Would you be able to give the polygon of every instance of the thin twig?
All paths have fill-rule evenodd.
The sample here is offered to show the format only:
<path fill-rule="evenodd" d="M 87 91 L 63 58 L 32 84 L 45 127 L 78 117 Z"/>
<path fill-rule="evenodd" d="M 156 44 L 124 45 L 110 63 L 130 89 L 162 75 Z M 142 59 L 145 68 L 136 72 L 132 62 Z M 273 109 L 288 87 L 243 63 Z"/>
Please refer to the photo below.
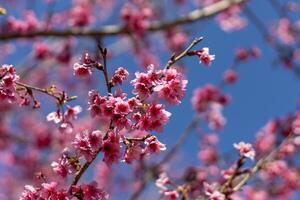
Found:
<path fill-rule="evenodd" d="M 165 69 L 169 69 L 173 64 L 180 60 L 184 57 L 187 56 L 189 51 L 196 45 L 203 40 L 203 37 L 198 37 L 200 38 L 195 38 L 193 41 L 182 53 L 175 57 L 174 55 L 171 57 L 165 66 Z"/>

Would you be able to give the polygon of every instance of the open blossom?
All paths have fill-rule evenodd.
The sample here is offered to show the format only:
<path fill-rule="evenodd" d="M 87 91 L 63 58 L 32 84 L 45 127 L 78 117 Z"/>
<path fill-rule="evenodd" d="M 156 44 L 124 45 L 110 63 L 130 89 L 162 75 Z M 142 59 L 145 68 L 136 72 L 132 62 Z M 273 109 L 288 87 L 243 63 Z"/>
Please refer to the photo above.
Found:
<path fill-rule="evenodd" d="M 223 95 L 219 89 L 212 85 L 206 85 L 205 87 L 199 88 L 194 91 L 194 94 L 191 100 L 193 106 L 196 111 L 200 113 L 203 112 L 207 111 L 207 109 L 209 109 L 211 103 L 217 103 L 221 105 L 225 105 L 229 102 L 229 98 L 227 95 Z"/>
<path fill-rule="evenodd" d="M 22 195 L 19 200 L 32 200 L 37 199 L 37 189 L 35 188 L 31 185 L 27 185 L 23 188 L 25 189 L 22 194 Z"/>
<path fill-rule="evenodd" d="M 208 122 L 209 127 L 214 130 L 220 129 L 225 125 L 226 121 L 222 113 L 223 105 L 222 105 L 218 103 L 213 103 L 215 102 L 211 103 L 208 110 L 205 115 L 205 117 Z"/>
<path fill-rule="evenodd" d="M 91 161 L 93 158 L 98 149 L 102 146 L 102 139 L 103 135 L 101 131 L 95 131 L 91 132 L 87 131 L 83 131 L 76 135 L 75 139 L 73 143 L 74 147 L 79 154 L 83 156 L 84 156 L 87 161 Z"/>
<path fill-rule="evenodd" d="M 63 115 L 59 110 L 55 112 L 52 112 L 47 115 L 47 121 L 53 121 L 55 123 L 65 122 L 69 122 L 74 119 L 76 119 L 78 114 L 82 111 L 82 108 L 79 106 L 72 107 L 68 106 L 67 105 L 67 109 Z"/>
<path fill-rule="evenodd" d="M 209 66 L 214 59 L 215 59 L 215 55 L 213 55 L 209 54 L 209 49 L 210 48 L 206 47 L 204 48 L 203 48 L 197 51 L 196 54 L 197 54 L 199 58 L 199 62 L 204 64 L 205 65 Z"/>
<path fill-rule="evenodd" d="M 124 159 L 126 163 L 132 163 L 132 161 L 136 160 L 140 160 L 142 157 L 143 153 L 143 149 L 140 143 L 138 142 L 132 142 L 131 144 L 127 145 L 125 152 L 125 154 Z"/>
<path fill-rule="evenodd" d="M 128 78 L 129 74 L 129 73 L 125 68 L 121 67 L 119 67 L 115 72 L 113 76 L 112 77 L 111 82 L 112 80 L 113 85 L 119 85 L 117 84 L 121 85 L 123 81 L 124 81 Z"/>
<path fill-rule="evenodd" d="M 16 83 L 19 79 L 19 77 L 16 73 L 16 69 L 11 65 L 2 65 L 0 68 L 0 100 L 5 100 L 9 102 L 11 102 L 14 100 L 15 100 L 16 87 Z"/>
<path fill-rule="evenodd" d="M 179 193 L 175 190 L 171 190 L 163 192 L 164 200 L 177 200 L 179 197 Z"/>
<path fill-rule="evenodd" d="M 205 194 L 209 197 L 209 200 L 224 200 L 226 199 L 224 194 L 219 191 L 218 190 L 216 186 L 217 185 L 211 185 L 205 182 L 204 183 L 204 190 Z"/>
<path fill-rule="evenodd" d="M 101 189 L 97 187 L 97 183 L 94 181 L 88 184 L 84 184 L 80 186 L 83 196 L 83 200 L 108 200 L 109 196 L 106 192 Z"/>
<path fill-rule="evenodd" d="M 134 88 L 132 93 L 137 95 L 143 100 L 149 97 L 152 92 L 152 88 L 158 84 L 162 75 L 162 74 L 161 70 L 155 70 L 154 66 L 153 65 L 149 65 L 151 66 L 148 66 L 148 70 L 147 73 L 140 72 L 136 72 L 135 74 L 136 78 L 134 80 L 130 81 Z"/>
<path fill-rule="evenodd" d="M 76 168 L 76 167 L 75 163 L 70 162 L 69 157 L 67 153 L 68 152 L 64 152 L 58 162 L 53 161 L 51 164 L 51 168 L 52 167 L 54 172 L 55 172 L 61 176 L 65 178 L 67 175 L 72 173 L 75 172 Z"/>
<path fill-rule="evenodd" d="M 169 179 L 169 178 L 166 173 L 161 173 L 160 175 L 159 173 L 159 178 L 156 180 L 155 185 L 159 188 L 161 192 L 165 191 L 169 188 L 166 187 L 172 182 Z"/>
<path fill-rule="evenodd" d="M 57 182 L 51 182 L 49 183 L 42 183 L 42 190 L 40 192 L 40 198 L 43 199 L 61 199 L 66 200 L 70 199 L 68 197 L 67 191 L 62 189 L 59 189 L 58 184 Z"/>
<path fill-rule="evenodd" d="M 255 154 L 255 152 L 251 144 L 249 143 L 239 142 L 241 143 L 236 144 L 235 142 L 234 147 L 234 148 L 238 150 L 240 155 L 240 156 L 248 158 L 252 160 L 254 160 Z"/>
<path fill-rule="evenodd" d="M 184 78 L 183 74 L 178 71 L 177 69 L 173 68 L 169 69 L 163 70 L 164 75 L 161 82 L 154 87 L 154 91 L 159 93 L 158 94 L 160 98 L 167 100 L 166 101 L 172 104 L 176 104 L 181 103 L 181 99 L 184 97 L 188 81 Z"/>
<path fill-rule="evenodd" d="M 73 130 L 73 126 L 71 121 L 77 118 L 77 116 L 82 110 L 83 109 L 79 106 L 72 107 L 68 106 L 67 106 L 67 110 L 63 113 L 59 110 L 49 113 L 46 118 L 47 118 L 47 121 L 52 121 L 57 124 L 60 123 L 60 131 L 64 133 L 71 133 Z"/>
<path fill-rule="evenodd" d="M 114 132 L 109 132 L 108 135 L 108 139 L 105 140 L 103 144 L 103 150 L 104 156 L 103 161 L 109 165 L 113 164 L 113 163 L 117 162 L 120 157 L 121 152 L 120 145 L 120 138 L 118 134 Z"/>
<path fill-rule="evenodd" d="M 137 127 L 142 130 L 150 131 L 153 130 L 158 132 L 162 132 L 163 130 L 164 125 L 169 121 L 169 117 L 171 116 L 171 113 L 170 113 L 163 108 L 165 107 L 161 104 L 150 104 L 146 110 L 146 114 L 141 116 L 141 117 L 138 123 L 137 122 Z"/>
<path fill-rule="evenodd" d="M 96 61 L 92 59 L 90 55 L 88 53 L 84 53 L 86 54 L 83 54 L 80 60 L 80 62 L 76 63 L 73 65 L 74 75 L 81 77 L 84 77 L 92 74 L 93 70 L 93 68 L 97 65 Z"/>
<path fill-rule="evenodd" d="M 166 145 L 158 141 L 158 140 L 155 136 L 152 136 L 148 137 L 145 141 L 146 146 L 145 151 L 147 153 L 160 153 L 158 152 L 162 151 L 166 150 Z"/>

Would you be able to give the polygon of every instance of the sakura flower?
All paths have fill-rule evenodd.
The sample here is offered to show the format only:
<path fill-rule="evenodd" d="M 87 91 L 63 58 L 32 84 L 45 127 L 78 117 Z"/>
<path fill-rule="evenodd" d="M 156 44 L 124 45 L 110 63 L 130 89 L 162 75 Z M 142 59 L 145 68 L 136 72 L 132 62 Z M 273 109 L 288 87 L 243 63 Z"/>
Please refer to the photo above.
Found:
<path fill-rule="evenodd" d="M 103 134 L 99 131 L 95 131 L 91 132 L 87 131 L 80 132 L 82 133 L 77 134 L 73 143 L 74 147 L 79 154 L 85 157 L 87 161 L 88 161 L 92 160 L 94 156 L 97 151 L 102 145 L 102 136 Z"/>
<path fill-rule="evenodd" d="M 223 194 L 219 191 L 217 189 L 216 185 L 211 185 L 205 182 L 204 183 L 204 190 L 205 194 L 209 197 L 209 200 L 225 200 L 225 195 Z"/>
<path fill-rule="evenodd" d="M 209 66 L 214 59 L 215 59 L 215 55 L 210 55 L 209 52 L 209 48 L 207 47 L 203 48 L 202 49 L 197 51 L 197 54 L 199 58 L 199 62 L 205 64 L 203 65 Z"/>
<path fill-rule="evenodd" d="M 186 86 L 188 82 L 189 81 L 185 80 L 183 76 L 177 69 L 172 68 L 163 71 L 164 77 L 163 75 L 162 82 L 156 85 L 153 90 L 158 93 L 159 97 L 164 99 L 168 102 L 175 105 L 176 104 L 181 103 L 181 99 L 183 98 L 185 94 Z"/>
<path fill-rule="evenodd" d="M 113 76 L 112 77 L 111 82 L 112 80 L 113 85 L 117 85 L 119 84 L 121 85 L 123 81 L 124 81 L 128 78 L 129 74 L 127 70 L 122 67 L 119 67 L 115 72 Z"/>
<path fill-rule="evenodd" d="M 210 104 L 213 103 L 218 103 L 221 105 L 227 105 L 229 101 L 229 97 L 225 95 L 223 95 L 219 89 L 212 85 L 207 85 L 202 88 L 199 88 L 195 90 L 193 96 L 191 100 L 191 102 L 195 110 L 200 113 L 207 111 L 210 107 Z"/>
<path fill-rule="evenodd" d="M 162 151 L 166 150 L 166 145 L 158 141 L 158 140 L 155 136 L 152 136 L 148 137 L 145 141 L 146 146 L 145 151 L 147 153 L 160 153 L 158 152 Z"/>
<path fill-rule="evenodd" d="M 104 156 L 103 161 L 110 165 L 115 162 L 117 162 L 120 156 L 120 140 L 119 135 L 113 132 L 109 132 L 108 135 L 108 139 L 105 140 L 103 144 L 103 148 Z"/>
<path fill-rule="evenodd" d="M 2 65 L 0 68 L 0 100 L 5 100 L 10 103 L 16 99 L 15 97 L 16 95 L 16 83 L 19 79 L 19 77 L 16 73 L 16 72 L 15 68 L 11 65 Z"/>
<path fill-rule="evenodd" d="M 78 4 L 80 5 L 75 5 L 72 9 L 70 13 L 70 20 L 69 22 L 71 26 L 78 27 L 83 27 L 89 25 L 93 20 L 91 13 L 91 7 L 85 4 Z"/>
<path fill-rule="evenodd" d="M 230 69 L 226 71 L 225 72 L 223 76 L 223 79 L 224 83 L 228 84 L 232 84 L 236 82 L 238 78 L 238 73 L 237 75 L 236 71 Z"/>
<path fill-rule="evenodd" d="M 163 192 L 164 200 L 177 200 L 179 197 L 179 195 L 177 191 L 175 190 L 171 190 Z"/>
<path fill-rule="evenodd" d="M 24 187 L 25 189 L 23 192 L 21 198 L 20 196 L 20 200 L 32 200 L 37 199 L 37 189 L 35 188 L 31 185 L 27 185 Z"/>
<path fill-rule="evenodd" d="M 65 178 L 67 175 L 72 173 L 76 170 L 76 166 L 75 163 L 71 163 L 69 159 L 72 159 L 68 157 L 67 152 L 64 152 L 58 162 L 53 161 L 51 164 L 51 168 L 52 167 L 54 172 L 55 172 L 61 176 Z"/>
<path fill-rule="evenodd" d="M 45 43 L 40 43 L 42 42 L 34 44 L 33 48 L 34 50 L 35 56 L 37 59 L 41 59 L 41 60 L 46 58 L 50 55 L 50 51 L 48 45 Z"/>
<path fill-rule="evenodd" d="M 83 196 L 83 200 L 108 200 L 109 196 L 106 192 L 101 189 L 97 187 L 97 183 L 95 181 L 88 184 L 83 184 L 81 187 L 82 192 Z"/>
<path fill-rule="evenodd" d="M 124 159 L 126 163 L 132 163 L 132 161 L 136 160 L 140 160 L 142 156 L 143 152 L 143 148 L 142 148 L 140 143 L 138 142 L 133 142 L 126 147 Z"/>
<path fill-rule="evenodd" d="M 240 156 L 248 158 L 252 160 L 254 160 L 255 154 L 255 152 L 251 144 L 249 143 L 239 142 L 241 143 L 236 144 L 236 143 L 233 145 L 235 149 L 237 149 L 239 152 Z"/>
<path fill-rule="evenodd" d="M 169 185 L 171 183 L 166 173 L 162 173 L 158 175 L 160 176 L 159 177 L 156 181 L 155 184 L 160 190 L 162 192 L 167 190 L 167 185 Z"/>
<path fill-rule="evenodd" d="M 92 70 L 91 67 L 85 66 L 78 63 L 75 63 L 73 67 L 74 71 L 74 75 L 81 77 L 87 76 L 92 74 Z"/>
<path fill-rule="evenodd" d="M 52 112 L 48 114 L 46 118 L 47 118 L 47 121 L 52 121 L 57 124 L 58 123 L 60 123 L 61 122 L 63 118 L 61 113 L 59 112 L 61 111 L 55 111 L 57 112 Z"/>
<path fill-rule="evenodd" d="M 74 75 L 81 77 L 85 77 L 92 74 L 93 68 L 97 65 L 96 61 L 92 59 L 90 55 L 88 53 L 84 53 L 81 58 L 79 63 L 76 63 L 73 65 Z"/>

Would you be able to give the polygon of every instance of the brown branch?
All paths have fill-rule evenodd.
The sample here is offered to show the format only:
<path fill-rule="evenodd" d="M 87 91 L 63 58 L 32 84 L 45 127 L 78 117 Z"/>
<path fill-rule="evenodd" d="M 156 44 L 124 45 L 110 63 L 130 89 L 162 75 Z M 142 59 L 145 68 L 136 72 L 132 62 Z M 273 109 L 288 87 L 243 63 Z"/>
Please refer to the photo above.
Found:
<path fill-rule="evenodd" d="M 278 154 L 281 149 L 281 147 L 287 143 L 291 139 L 293 139 L 294 134 L 292 131 L 289 136 L 285 138 L 277 148 L 272 151 L 267 155 L 259 160 L 257 162 L 251 169 L 243 178 L 239 183 L 237 183 L 233 189 L 233 192 L 237 192 L 238 191 L 246 184 L 253 174 L 257 172 L 261 169 L 262 169 L 265 164 L 270 161 L 274 159 L 277 154 Z"/>
<path fill-rule="evenodd" d="M 195 38 L 192 43 L 188 46 L 186 50 L 185 50 L 180 54 L 176 57 L 174 56 L 171 57 L 165 66 L 165 69 L 169 69 L 173 64 L 180 60 L 184 57 L 188 55 L 189 51 L 196 45 L 203 40 L 203 37 L 198 37 L 200 38 Z"/>
<path fill-rule="evenodd" d="M 108 25 L 96 30 L 71 29 L 67 30 L 44 30 L 25 33 L 6 33 L 0 34 L 0 40 L 12 40 L 20 38 L 48 37 L 65 37 L 69 36 L 82 37 L 106 37 L 111 36 L 122 35 L 131 33 L 133 32 L 127 29 L 122 26 L 116 25 Z M 196 21 L 206 19 L 215 15 L 231 7 L 232 6 L 240 4 L 246 2 L 246 0 L 223 0 L 216 3 L 210 5 L 203 8 L 197 9 L 180 18 L 173 20 L 165 22 L 157 21 L 151 23 L 148 27 L 146 31 L 154 32 L 167 29 L 176 26 L 196 22 Z"/>
<path fill-rule="evenodd" d="M 264 165 L 273 160 L 275 160 L 274 159 L 281 149 L 282 146 L 284 145 L 292 139 L 293 139 L 294 133 L 290 133 L 280 144 L 280 145 L 275 148 L 275 149 L 265 156 L 258 160 L 254 166 L 249 170 L 246 171 L 238 176 L 233 176 L 233 178 L 243 178 L 232 188 L 231 192 L 233 193 L 239 191 L 249 180 L 252 176 L 252 175 L 256 173 L 264 167 Z M 230 185 L 225 185 L 228 183 L 226 182 L 224 183 L 226 184 L 222 186 L 220 190 L 222 193 L 226 192 L 226 188 Z M 209 199 L 201 195 L 196 198 L 196 200 L 207 200 Z M 233 179 L 229 181 L 232 183 L 234 181 Z"/>
<path fill-rule="evenodd" d="M 40 87 L 33 86 L 20 82 L 16 82 L 17 85 L 29 90 L 32 90 L 40 92 L 52 97 L 59 101 L 61 100 L 61 96 L 62 95 L 58 96 L 54 94 L 49 90 L 42 88 L 38 88 Z M 78 97 L 76 96 L 72 96 L 68 97 L 68 95 L 65 100 L 66 101 L 68 101 L 66 102 L 74 100 Z"/>

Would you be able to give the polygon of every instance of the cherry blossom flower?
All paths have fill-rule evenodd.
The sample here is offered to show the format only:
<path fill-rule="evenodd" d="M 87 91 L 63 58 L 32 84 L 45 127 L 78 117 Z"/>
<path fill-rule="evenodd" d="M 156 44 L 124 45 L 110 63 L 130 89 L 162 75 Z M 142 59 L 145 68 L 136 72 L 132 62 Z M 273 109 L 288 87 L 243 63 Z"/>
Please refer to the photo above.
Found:
<path fill-rule="evenodd" d="M 155 136 L 152 136 L 148 137 L 145 141 L 146 146 L 145 151 L 147 153 L 159 153 L 161 151 L 165 151 L 166 149 L 166 145 L 158 141 L 158 140 Z"/>
<path fill-rule="evenodd" d="M 16 72 L 15 68 L 11 65 L 2 65 L 0 69 L 0 100 L 4 100 L 10 103 L 14 101 L 16 98 L 16 83 L 19 79 L 19 77 L 16 73 Z"/>
<path fill-rule="evenodd" d="M 88 184 L 85 184 L 81 185 L 81 188 L 83 196 L 83 200 L 108 200 L 109 196 L 106 192 L 101 189 L 97 187 L 97 183 L 95 181 Z"/>
<path fill-rule="evenodd" d="M 209 48 L 207 47 L 203 48 L 202 49 L 197 51 L 197 54 L 199 58 L 199 62 L 202 63 L 207 66 L 210 66 L 212 61 L 215 59 L 215 55 L 210 55 L 209 52 Z"/>
<path fill-rule="evenodd" d="M 177 200 L 179 197 L 179 195 L 177 191 L 175 190 L 169 190 L 171 191 L 167 191 L 163 192 L 164 200 Z"/>
<path fill-rule="evenodd" d="M 205 194 L 209 197 L 210 200 L 225 200 L 225 195 L 223 194 L 219 191 L 217 189 L 216 185 L 211 185 L 205 182 L 204 183 L 204 190 Z"/>
<path fill-rule="evenodd" d="M 186 88 L 188 81 L 184 79 L 183 75 L 176 69 L 175 68 L 171 68 L 163 71 L 164 76 L 161 83 L 155 86 L 153 90 L 158 93 L 159 97 L 166 100 L 168 102 L 175 105 L 176 104 L 181 103 L 181 99 L 184 97 Z"/>
<path fill-rule="evenodd" d="M 124 81 L 128 78 L 129 74 L 127 70 L 122 67 L 120 67 L 115 71 L 114 75 L 113 75 L 111 80 L 112 80 L 113 85 L 119 85 L 117 84 L 121 85 L 123 81 Z"/>
<path fill-rule="evenodd" d="M 235 83 L 238 79 L 238 75 L 235 70 L 228 69 L 230 70 L 226 70 L 223 76 L 223 81 L 227 84 L 231 84 Z"/>
<path fill-rule="evenodd" d="M 155 185 L 159 188 L 161 192 L 166 191 L 168 188 L 167 187 L 171 182 L 168 177 L 166 173 L 161 173 L 160 175 L 159 173 L 159 178 L 156 180 Z"/>
<path fill-rule="evenodd" d="M 249 143 L 241 142 L 237 144 L 236 143 L 233 145 L 235 149 L 237 149 L 239 152 L 240 156 L 248 158 L 252 160 L 254 160 L 255 154 L 255 152 L 251 144 Z"/>
<path fill-rule="evenodd" d="M 35 188 L 31 185 L 27 185 L 24 187 L 25 189 L 23 192 L 21 198 L 20 196 L 20 200 L 30 200 L 37 199 L 37 189 Z"/>

